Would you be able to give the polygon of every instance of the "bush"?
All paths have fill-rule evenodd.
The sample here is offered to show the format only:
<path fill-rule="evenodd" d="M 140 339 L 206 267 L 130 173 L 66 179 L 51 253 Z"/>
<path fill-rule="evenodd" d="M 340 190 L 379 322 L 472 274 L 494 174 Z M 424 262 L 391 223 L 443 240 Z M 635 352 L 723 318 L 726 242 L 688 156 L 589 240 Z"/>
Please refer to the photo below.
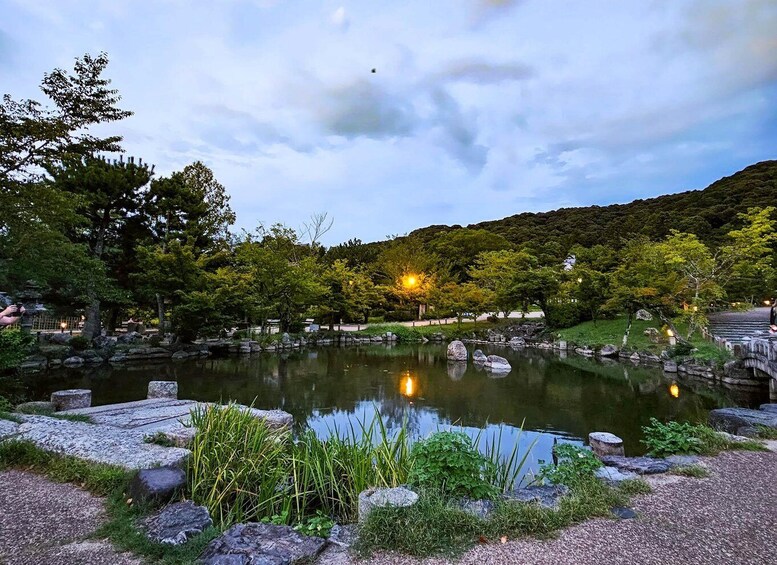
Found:
<path fill-rule="evenodd" d="M 547 306 L 545 314 L 545 320 L 548 327 L 556 329 L 563 329 L 575 326 L 591 317 L 587 316 L 585 310 L 580 307 L 578 303 L 570 303 L 551 304 Z"/>
<path fill-rule="evenodd" d="M 645 438 L 641 441 L 648 449 L 648 454 L 657 457 L 663 457 L 676 454 L 697 454 L 702 452 L 703 446 L 698 436 L 699 432 L 698 427 L 687 423 L 681 423 L 673 421 L 666 424 L 661 423 L 656 418 L 651 418 L 650 425 L 642 428 Z"/>
<path fill-rule="evenodd" d="M 557 465 L 549 464 L 543 466 L 537 478 L 556 484 L 563 484 L 569 486 L 573 486 L 584 480 L 593 479 L 597 470 L 602 467 L 602 463 L 591 450 L 568 443 L 560 443 L 553 448 L 559 461 Z"/>
<path fill-rule="evenodd" d="M 492 461 L 479 453 L 468 436 L 461 432 L 436 432 L 426 439 L 418 441 L 413 447 L 411 453 L 414 463 L 409 479 L 410 483 L 419 487 L 437 490 L 447 495 L 460 498 L 487 499 L 495 498 L 498 493 L 496 487 L 485 478 L 496 475 Z"/>
<path fill-rule="evenodd" d="M 82 336 L 75 336 L 70 339 L 69 344 L 72 349 L 76 351 L 82 351 L 87 349 L 90 345 L 90 341 L 86 338 Z"/>
<path fill-rule="evenodd" d="M 412 310 L 395 310 L 387 312 L 384 316 L 384 320 L 387 322 L 402 322 L 411 321 L 415 320 L 416 316 L 416 312 Z"/>
<path fill-rule="evenodd" d="M 18 329 L 6 329 L 0 332 L 0 373 L 17 367 L 27 356 L 30 352 L 36 339 Z"/>

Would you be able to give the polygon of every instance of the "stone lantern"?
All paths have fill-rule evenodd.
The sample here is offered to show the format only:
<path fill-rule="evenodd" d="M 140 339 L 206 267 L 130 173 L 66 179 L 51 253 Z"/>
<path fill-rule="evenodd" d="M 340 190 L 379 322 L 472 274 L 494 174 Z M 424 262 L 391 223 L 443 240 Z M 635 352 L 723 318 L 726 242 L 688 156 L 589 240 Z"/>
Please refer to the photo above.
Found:
<path fill-rule="evenodd" d="M 20 318 L 20 326 L 23 332 L 31 334 L 34 318 L 47 310 L 40 302 L 41 294 L 39 291 L 39 286 L 33 281 L 27 281 L 23 289 L 16 294 L 17 303 L 21 303 L 25 310 L 24 314 Z"/>

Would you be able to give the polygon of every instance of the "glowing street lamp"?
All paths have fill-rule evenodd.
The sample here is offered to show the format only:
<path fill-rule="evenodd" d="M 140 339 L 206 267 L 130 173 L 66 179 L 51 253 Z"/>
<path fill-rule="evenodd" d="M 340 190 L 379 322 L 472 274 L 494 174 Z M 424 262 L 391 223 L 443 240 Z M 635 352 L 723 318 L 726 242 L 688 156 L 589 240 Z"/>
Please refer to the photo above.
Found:
<path fill-rule="evenodd" d="M 60 324 L 61 333 L 65 333 L 64 332 L 67 327 L 67 322 L 63 321 Z"/>
<path fill-rule="evenodd" d="M 416 276 L 412 274 L 408 274 L 403 277 L 402 282 L 403 286 L 407 288 L 412 288 L 416 286 L 418 282 L 418 280 Z"/>
<path fill-rule="evenodd" d="M 669 392 L 671 396 L 675 398 L 679 398 L 680 392 L 679 386 L 675 383 L 672 383 L 669 388 Z"/>
<path fill-rule="evenodd" d="M 672 346 L 676 345 L 676 338 L 674 333 L 672 329 L 667 329 L 666 332 L 669 339 L 669 345 Z"/>

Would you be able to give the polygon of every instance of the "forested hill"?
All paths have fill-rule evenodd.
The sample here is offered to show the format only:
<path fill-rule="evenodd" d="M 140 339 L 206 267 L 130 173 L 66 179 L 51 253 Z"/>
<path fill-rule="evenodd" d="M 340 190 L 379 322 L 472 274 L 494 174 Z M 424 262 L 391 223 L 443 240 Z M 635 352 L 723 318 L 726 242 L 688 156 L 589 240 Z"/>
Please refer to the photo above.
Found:
<path fill-rule="evenodd" d="M 622 204 L 561 209 L 542 213 L 522 213 L 499 220 L 483 222 L 466 227 L 474 229 L 482 229 L 501 235 L 514 244 L 529 243 L 540 246 L 554 241 L 567 249 L 576 243 L 585 246 L 600 244 L 617 246 L 624 237 L 642 233 L 653 239 L 663 238 L 673 229 L 696 234 L 709 244 L 720 244 L 727 232 L 737 227 L 737 214 L 753 207 L 777 206 L 777 160 L 761 162 L 715 182 L 703 190 L 695 190 Z M 458 229 L 462 226 L 437 226 L 418 229 L 409 234 L 429 242 L 443 232 Z"/>

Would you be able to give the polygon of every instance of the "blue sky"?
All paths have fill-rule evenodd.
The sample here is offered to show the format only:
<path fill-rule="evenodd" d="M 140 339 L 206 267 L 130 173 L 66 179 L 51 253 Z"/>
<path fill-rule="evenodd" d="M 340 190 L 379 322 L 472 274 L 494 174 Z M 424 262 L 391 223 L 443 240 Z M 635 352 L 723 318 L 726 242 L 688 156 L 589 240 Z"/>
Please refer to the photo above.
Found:
<path fill-rule="evenodd" d="M 324 243 L 333 244 L 356 236 L 368 242 L 431 224 L 467 224 L 522 212 L 619 202 L 705 186 L 754 162 L 777 158 L 777 7 L 775 0 L 567 0 L 319 1 L 140 1 L 0 0 L 0 91 L 18 97 L 42 97 L 37 88 L 43 74 L 56 66 L 71 67 L 74 56 L 106 50 L 111 58 L 108 74 L 134 116 L 110 128 L 124 136 L 127 153 L 155 163 L 157 174 L 166 174 L 198 159 L 209 165 L 231 194 L 240 229 L 279 221 L 298 228 L 312 213 L 327 211 L 336 221 Z"/>

